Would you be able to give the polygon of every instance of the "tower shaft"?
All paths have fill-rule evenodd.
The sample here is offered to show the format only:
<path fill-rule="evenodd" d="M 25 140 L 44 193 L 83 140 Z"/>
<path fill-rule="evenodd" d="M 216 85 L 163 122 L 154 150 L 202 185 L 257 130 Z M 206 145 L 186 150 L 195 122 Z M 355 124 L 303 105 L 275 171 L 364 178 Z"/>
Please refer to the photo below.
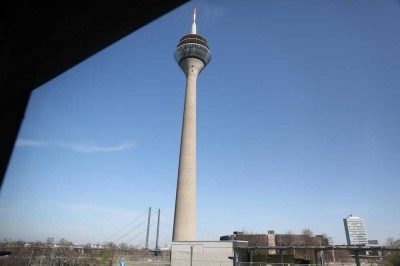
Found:
<path fill-rule="evenodd" d="M 181 140 L 181 147 L 180 152 L 178 176 L 176 196 L 174 224 L 173 233 L 173 241 L 181 241 L 196 240 L 196 85 L 198 74 L 204 66 L 203 62 L 194 58 L 188 58 L 179 63 L 186 76 L 186 89 Z"/>
<path fill-rule="evenodd" d="M 196 33 L 196 8 L 194 14 L 191 34 L 187 34 L 180 39 L 174 54 L 175 59 L 186 76 L 186 88 L 184 108 L 179 165 L 176 195 L 173 232 L 172 241 L 196 241 L 196 86 L 197 78 L 201 72 L 210 61 L 212 56 L 205 38 Z"/>

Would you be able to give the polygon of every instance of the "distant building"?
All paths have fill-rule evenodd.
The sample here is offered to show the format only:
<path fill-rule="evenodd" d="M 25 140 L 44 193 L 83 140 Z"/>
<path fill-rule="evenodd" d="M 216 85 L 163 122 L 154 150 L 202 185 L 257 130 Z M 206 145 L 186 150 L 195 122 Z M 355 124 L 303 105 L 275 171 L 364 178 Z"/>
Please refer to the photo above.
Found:
<path fill-rule="evenodd" d="M 364 220 L 362 218 L 350 215 L 346 218 L 343 219 L 345 230 L 347 242 L 348 245 L 364 245 L 368 244 L 368 240 L 367 238 Z"/>
<path fill-rule="evenodd" d="M 280 246 L 325 246 L 329 245 L 328 239 L 322 235 L 310 236 L 306 235 L 292 234 L 275 234 L 274 230 L 269 230 L 267 234 L 247 234 L 243 232 L 233 232 L 233 235 L 229 235 L 221 236 L 219 240 L 237 240 L 248 241 L 248 246 L 267 246 L 271 247 Z M 268 253 L 271 254 L 276 254 L 276 250 L 269 250 Z"/>
<path fill-rule="evenodd" d="M 382 256 L 382 251 L 376 250 L 371 250 L 366 252 L 367 255 L 376 256 Z M 379 244 L 378 240 L 368 240 L 368 244 L 365 246 L 372 246 L 370 247 L 379 246 Z"/>

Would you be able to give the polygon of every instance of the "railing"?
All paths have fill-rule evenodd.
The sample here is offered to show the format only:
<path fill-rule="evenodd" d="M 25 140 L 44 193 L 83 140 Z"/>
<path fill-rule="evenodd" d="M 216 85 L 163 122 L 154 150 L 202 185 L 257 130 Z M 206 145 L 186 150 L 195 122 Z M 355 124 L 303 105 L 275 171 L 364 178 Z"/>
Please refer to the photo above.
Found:
<path fill-rule="evenodd" d="M 125 265 L 128 266 L 170 266 L 170 259 L 167 257 L 156 257 L 136 256 L 114 256 L 112 260 L 112 266 L 120 266 L 120 262 L 125 262 Z"/>
<path fill-rule="evenodd" d="M 233 262 L 232 261 L 226 262 L 228 261 L 214 261 L 196 260 L 192 260 L 192 263 L 190 263 L 190 260 L 184 259 L 174 259 L 173 261 L 172 259 L 171 265 L 178 266 L 233 266 Z"/>
<path fill-rule="evenodd" d="M 191 265 L 189 260 L 182 259 L 180 260 L 173 260 L 171 265 L 176 266 L 232 266 L 321 266 L 321 264 L 317 265 L 318 264 L 305 264 L 285 263 L 278 263 L 256 262 L 236 262 L 235 265 L 233 261 L 228 262 L 226 261 L 201 261 L 193 260 Z M 347 263 L 341 262 L 332 262 L 328 263 L 325 263 L 324 266 L 354 266 L 357 264 L 348 262 Z M 373 263 L 361 262 L 361 265 L 368 266 L 376 266 L 381 265 L 377 263 Z"/>
<path fill-rule="evenodd" d="M 235 266 L 317 266 L 317 264 L 304 264 L 286 263 L 277 263 L 259 262 L 236 262 Z M 319 266 L 321 266 L 320 264 Z"/>

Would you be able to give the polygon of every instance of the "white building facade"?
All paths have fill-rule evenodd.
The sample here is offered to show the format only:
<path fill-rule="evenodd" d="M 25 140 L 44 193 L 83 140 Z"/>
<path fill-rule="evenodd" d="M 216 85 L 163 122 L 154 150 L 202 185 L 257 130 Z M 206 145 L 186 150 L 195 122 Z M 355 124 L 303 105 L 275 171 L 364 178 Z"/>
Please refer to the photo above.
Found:
<path fill-rule="evenodd" d="M 351 215 L 346 218 L 343 219 L 344 223 L 345 230 L 347 242 L 348 245 L 364 245 L 368 244 L 364 220 L 365 219 Z"/>
<path fill-rule="evenodd" d="M 240 261 L 248 261 L 245 253 L 235 251 L 235 248 L 243 248 L 249 246 L 247 241 L 230 240 L 232 241 L 178 241 L 172 242 L 171 251 L 171 266 L 231 266 Z"/>

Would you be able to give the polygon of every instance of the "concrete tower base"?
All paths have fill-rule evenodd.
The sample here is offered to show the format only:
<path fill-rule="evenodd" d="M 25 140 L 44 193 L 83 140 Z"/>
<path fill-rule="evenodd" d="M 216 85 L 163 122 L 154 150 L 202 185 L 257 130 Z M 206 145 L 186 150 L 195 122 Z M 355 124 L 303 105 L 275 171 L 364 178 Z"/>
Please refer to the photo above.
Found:
<path fill-rule="evenodd" d="M 212 266 L 230 266 L 234 265 L 235 256 L 237 261 L 241 261 L 240 258 L 241 255 L 234 251 L 236 247 L 247 247 L 248 243 L 247 241 L 232 240 L 234 241 L 178 241 L 172 242 L 171 251 L 171 266 L 205 266 L 203 265 Z"/>

